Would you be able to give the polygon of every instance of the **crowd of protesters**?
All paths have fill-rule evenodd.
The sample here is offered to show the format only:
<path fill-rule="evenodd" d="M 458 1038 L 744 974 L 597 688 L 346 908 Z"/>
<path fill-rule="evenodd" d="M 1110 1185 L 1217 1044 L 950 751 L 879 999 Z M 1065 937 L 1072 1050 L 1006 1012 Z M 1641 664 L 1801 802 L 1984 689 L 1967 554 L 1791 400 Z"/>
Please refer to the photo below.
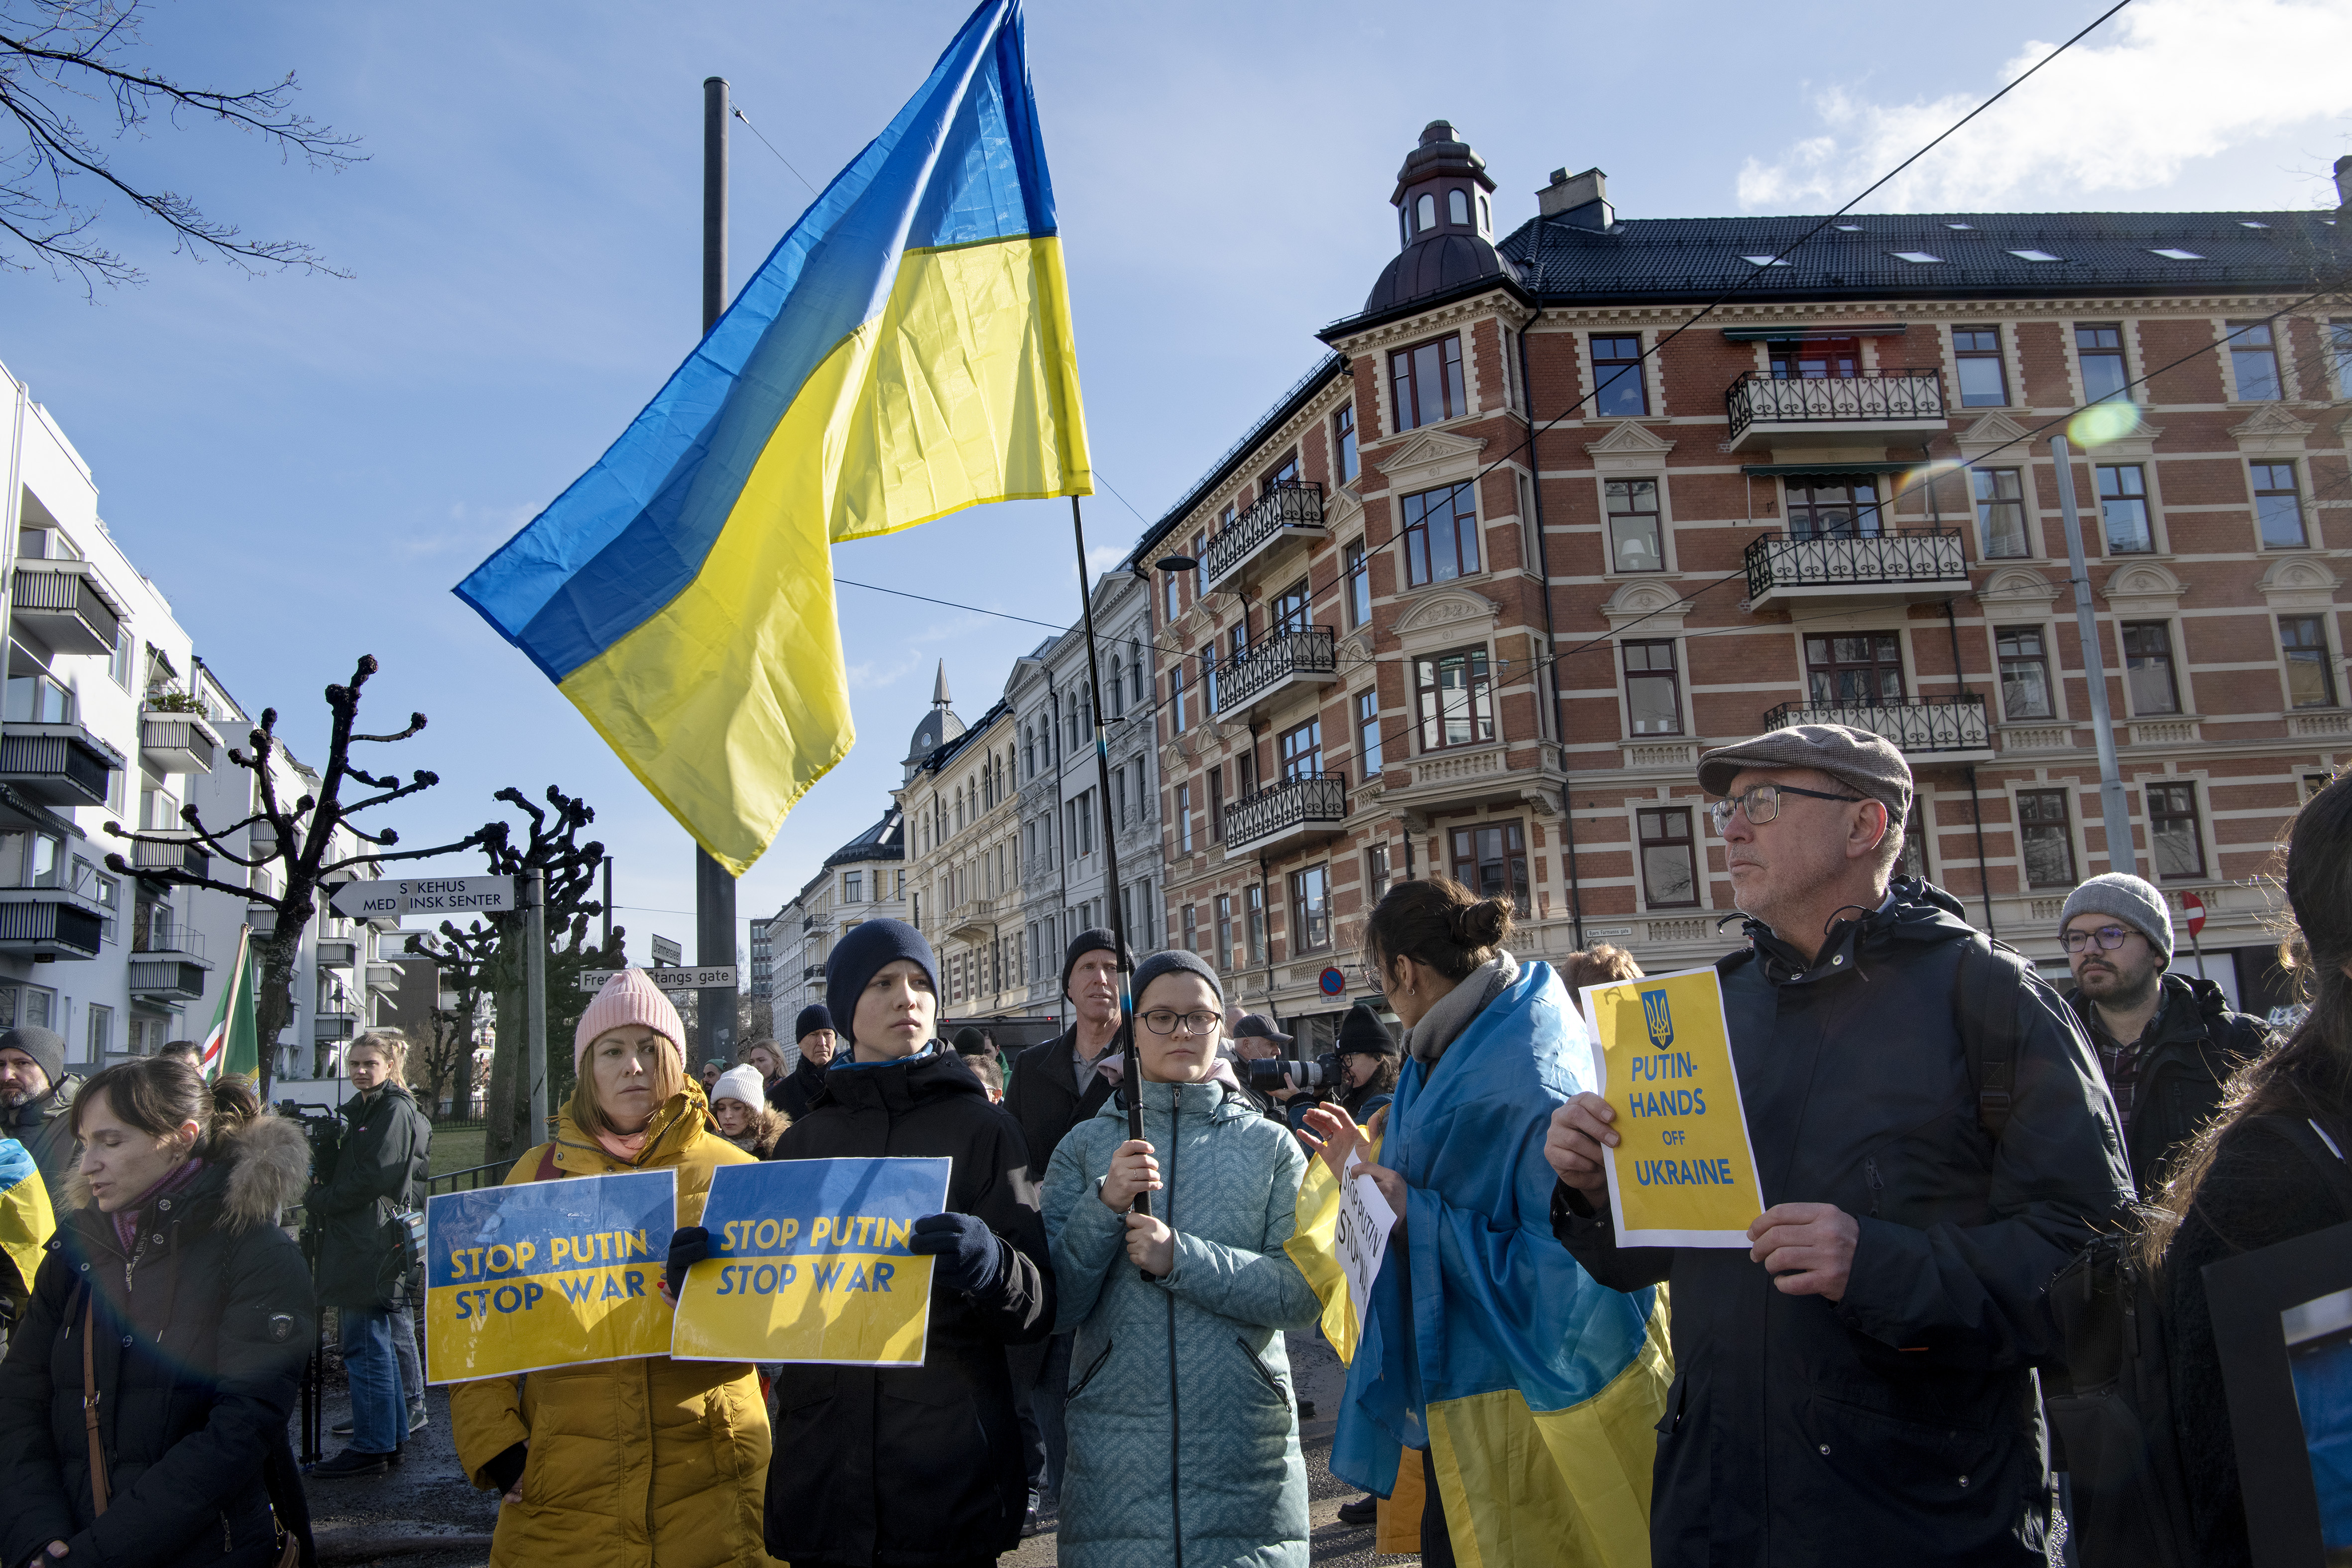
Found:
<path fill-rule="evenodd" d="M 942 1040 L 938 960 L 914 927 L 876 919 L 845 931 L 788 1050 L 769 1040 L 690 1071 L 678 1014 L 641 972 L 621 971 L 588 1005 L 574 1034 L 575 1092 L 508 1184 L 645 1169 L 675 1172 L 678 1208 L 661 1295 L 711 1250 L 699 1216 L 717 1168 L 758 1160 L 945 1157 L 951 1172 L 941 1211 L 914 1221 L 910 1248 L 933 1258 L 927 1351 L 918 1368 L 630 1359 L 454 1384 L 450 1419 L 464 1475 L 499 1499 L 494 1564 L 986 1564 L 1053 1520 L 1062 1561 L 1088 1567 L 1305 1563 L 1310 1536 L 1300 1414 L 1284 1337 L 1332 1322 L 1300 1257 L 1307 1189 L 1360 1170 L 1398 1216 L 1349 1363 L 1331 1468 L 1368 1489 L 1343 1521 L 1416 1493 L 1422 1561 L 1509 1561 L 1535 1521 L 1559 1554 L 1668 1563 L 2116 1562 L 2111 1475 L 2072 1474 L 2043 1415 L 2071 1396 L 2053 1279 L 2116 1244 L 2155 1281 L 2189 1542 L 2179 1562 L 2253 1561 L 2203 1267 L 2352 1219 L 2352 779 L 2317 792 L 2282 845 L 2289 965 L 2309 1006 L 2281 1037 L 2179 972 L 2165 895 L 2136 876 L 2096 876 L 2073 889 L 2055 929 L 2073 983 L 2058 992 L 1935 886 L 1895 875 L 1914 782 L 1899 750 L 1866 731 L 1801 725 L 1708 752 L 1698 764 L 1748 940 L 1715 966 L 1764 1205 L 1740 1248 L 1621 1245 L 1606 1175 L 1621 1110 L 1596 1080 L 1580 988 L 1643 978 L 1630 954 L 1601 947 L 1549 963 L 1512 952 L 1513 907 L 1435 877 L 1396 883 L 1365 916 L 1362 961 L 1384 1004 L 1344 1016 L 1321 1084 L 1244 1075 L 1292 1044 L 1270 1021 L 1230 1010 L 1219 973 L 1188 951 L 1131 957 L 1110 930 L 1080 932 L 1061 966 L 1069 1027 L 1008 1059 L 977 1029 Z M 348 1445 L 309 1479 L 383 1476 L 427 1415 L 407 1300 L 431 1125 L 403 1083 L 401 1037 L 371 1032 L 346 1053 L 352 1096 L 333 1169 L 315 1172 L 303 1131 L 179 1048 L 75 1078 L 54 1032 L 24 1026 L 0 1035 L 0 1149 L 50 1229 L 30 1270 L 9 1263 L 7 1355 L 0 1364 L 0 1563 L 271 1564 L 311 1560 L 307 1495 L 286 1432 L 322 1307 L 334 1307 L 352 1396 Z M 1583 1413 L 1578 1463 L 1546 1457 L 1559 1418 Z M 299 1205 L 319 1249 L 315 1275 L 282 1223 Z"/>

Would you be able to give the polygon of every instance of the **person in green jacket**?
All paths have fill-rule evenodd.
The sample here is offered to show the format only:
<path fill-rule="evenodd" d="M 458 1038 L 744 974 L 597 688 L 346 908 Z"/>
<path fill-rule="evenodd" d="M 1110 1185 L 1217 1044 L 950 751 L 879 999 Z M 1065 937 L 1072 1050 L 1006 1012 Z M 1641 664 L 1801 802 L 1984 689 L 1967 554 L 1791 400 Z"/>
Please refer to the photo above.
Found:
<path fill-rule="evenodd" d="M 1076 1331 L 1066 1416 L 1068 1438 L 1057 1553 L 1066 1568 L 1307 1564 L 1307 1493 L 1283 1330 L 1307 1328 L 1319 1315 L 1318 1300 L 1286 1251 L 1306 1156 L 1286 1129 L 1258 1113 L 1217 1053 L 1223 1002 L 1214 973 L 1193 953 L 1171 951 L 1147 959 L 1134 975 L 1145 1138 L 1129 1141 L 1125 1096 L 1114 1096 L 1056 1147 L 1045 1181 L 1045 1217 L 1060 1297 L 1058 1328 Z M 1131 1212 L 1137 1194 L 1150 1194 L 1150 1215 Z"/>

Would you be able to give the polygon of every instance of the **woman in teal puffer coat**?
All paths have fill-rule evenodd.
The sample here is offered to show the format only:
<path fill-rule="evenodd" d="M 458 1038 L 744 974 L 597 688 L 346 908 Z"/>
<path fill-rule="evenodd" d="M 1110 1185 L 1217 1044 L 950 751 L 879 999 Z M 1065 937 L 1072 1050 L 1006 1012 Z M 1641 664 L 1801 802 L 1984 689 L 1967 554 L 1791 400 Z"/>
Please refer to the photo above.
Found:
<path fill-rule="evenodd" d="M 1223 1001 L 1213 972 L 1191 952 L 1169 952 L 1147 959 L 1134 975 L 1145 1139 L 1129 1142 L 1123 1096 L 1066 1135 L 1050 1162 L 1045 1190 L 1045 1222 L 1060 1297 L 1059 1329 L 1076 1331 L 1066 1409 L 1067 1454 L 1057 1552 L 1066 1568 L 1212 1568 L 1230 1564 L 1302 1566 L 1308 1561 L 1307 1488 L 1283 1331 L 1313 1323 L 1320 1302 L 1285 1251 L 1306 1158 L 1294 1137 L 1245 1100 L 1216 1053 Z M 1128 1212 L 1137 1193 L 1151 1194 L 1151 1216 Z"/>

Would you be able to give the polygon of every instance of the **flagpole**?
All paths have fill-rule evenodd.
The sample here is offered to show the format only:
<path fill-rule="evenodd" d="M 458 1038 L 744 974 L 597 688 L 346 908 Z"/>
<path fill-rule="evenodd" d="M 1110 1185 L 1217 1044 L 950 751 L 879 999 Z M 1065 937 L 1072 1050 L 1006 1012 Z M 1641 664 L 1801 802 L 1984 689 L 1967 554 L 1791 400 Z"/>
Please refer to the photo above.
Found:
<path fill-rule="evenodd" d="M 707 336 L 724 311 L 727 299 L 726 267 L 728 214 L 729 82 L 715 75 L 704 80 L 705 103 L 702 273 L 702 333 Z M 736 878 L 698 845 L 695 854 L 695 870 L 698 963 L 707 968 L 736 965 Z M 696 1034 L 700 1059 L 732 1059 L 738 1008 L 738 986 L 707 987 L 698 992 Z M 694 1076 L 695 1062 L 688 1062 L 688 1077 Z"/>
<path fill-rule="evenodd" d="M 1126 1097 L 1129 1140 L 1142 1140 L 1139 1053 L 1135 1041 L 1130 957 L 1124 930 L 1124 901 L 1118 879 L 1102 697 L 1080 500 L 1075 493 L 1070 499 L 1088 671 L 1088 695 L 1098 782 L 1107 899 L 1118 963 L 1121 1016 L 1120 1037 L 1124 1038 L 1123 1091 Z M 1151 1209 L 1148 1193 L 1137 1194 L 1132 1211 L 1149 1216 Z"/>

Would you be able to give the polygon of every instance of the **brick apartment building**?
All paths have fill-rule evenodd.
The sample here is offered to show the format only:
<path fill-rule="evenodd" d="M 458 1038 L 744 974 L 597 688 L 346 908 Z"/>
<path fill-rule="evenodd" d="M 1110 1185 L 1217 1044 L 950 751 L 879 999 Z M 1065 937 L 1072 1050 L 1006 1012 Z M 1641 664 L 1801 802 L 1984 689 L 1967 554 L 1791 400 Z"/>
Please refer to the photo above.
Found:
<path fill-rule="evenodd" d="M 2329 212 L 1853 216 L 1780 257 L 1818 219 L 1617 219 L 1600 171 L 1551 176 L 1534 219 L 1497 240 L 1484 162 L 1441 121 L 1425 130 L 1391 193 L 1402 246 L 1358 312 L 1318 333 L 1331 352 L 1139 542 L 1127 568 L 1153 581 L 1169 942 L 1212 953 L 1239 1001 L 1323 1030 L 1354 994 L 1362 916 L 1389 879 L 1438 870 L 1520 900 L 1530 953 L 1613 940 L 1654 971 L 1706 963 L 1737 940 L 1729 884 L 1693 774 L 1700 750 L 1790 722 L 1855 722 L 1902 744 L 1920 783 L 1905 862 L 1967 900 L 1971 917 L 2058 971 L 2053 925 L 2067 889 L 2110 866 L 2049 424 L 2088 404 L 2071 464 L 2139 871 L 2206 905 L 2205 968 L 2249 1007 L 2277 1000 L 2260 872 L 2296 802 L 2352 754 L 2342 613 L 2352 308 L 2303 301 L 2344 258 Z"/>

